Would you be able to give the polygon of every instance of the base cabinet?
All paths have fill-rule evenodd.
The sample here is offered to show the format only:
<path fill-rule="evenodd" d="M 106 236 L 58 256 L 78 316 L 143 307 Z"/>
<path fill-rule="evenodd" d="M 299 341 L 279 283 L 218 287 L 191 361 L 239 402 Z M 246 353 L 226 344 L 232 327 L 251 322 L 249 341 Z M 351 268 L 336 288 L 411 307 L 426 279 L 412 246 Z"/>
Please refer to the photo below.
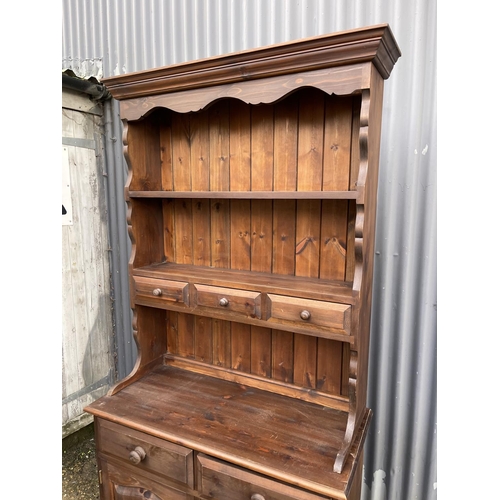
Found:
<path fill-rule="evenodd" d="M 225 500 L 328 500 L 330 497 L 315 494 L 267 477 L 189 449 L 98 418 L 95 423 L 100 452 L 98 458 L 102 498 L 108 500 L 190 500 L 195 498 Z"/>

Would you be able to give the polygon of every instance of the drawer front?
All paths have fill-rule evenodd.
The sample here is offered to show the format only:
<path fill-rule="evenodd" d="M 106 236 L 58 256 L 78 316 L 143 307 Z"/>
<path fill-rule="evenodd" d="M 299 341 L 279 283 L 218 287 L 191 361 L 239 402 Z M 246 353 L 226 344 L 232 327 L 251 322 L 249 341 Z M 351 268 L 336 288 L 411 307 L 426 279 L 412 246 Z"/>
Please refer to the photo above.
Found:
<path fill-rule="evenodd" d="M 325 500 L 325 497 L 299 489 L 246 470 L 222 462 L 203 455 L 199 455 L 197 467 L 199 492 L 207 499 L 230 500 Z"/>
<path fill-rule="evenodd" d="M 229 315 L 240 316 L 261 319 L 261 294 L 257 292 L 211 286 L 196 284 L 194 287 L 195 291 L 194 302 L 194 307 L 208 307 L 222 313 L 226 313 Z"/>
<path fill-rule="evenodd" d="M 119 459 L 135 466 L 137 469 L 161 475 L 193 488 L 194 484 L 194 463 L 192 450 L 128 428 L 99 418 L 98 431 L 98 447 L 100 452 Z"/>
<path fill-rule="evenodd" d="M 193 496 L 185 492 L 179 490 L 172 486 L 164 484 L 148 477 L 144 477 L 127 467 L 118 466 L 112 463 L 101 459 L 100 464 L 102 472 L 102 498 L 113 500 L 130 500 L 134 499 L 165 500 L 194 500 Z"/>
<path fill-rule="evenodd" d="M 175 281 L 157 279 L 141 277 L 134 277 L 135 287 L 135 302 L 142 305 L 147 305 L 159 307 L 168 307 L 168 304 L 185 305 L 187 306 L 189 301 L 188 287 L 188 283 Z"/>
<path fill-rule="evenodd" d="M 351 310 L 351 306 L 343 304 L 334 303 L 291 297 L 269 294 L 268 296 L 270 313 L 269 321 L 292 322 L 304 327 L 308 325 L 331 328 L 341 331 L 346 334 L 350 334 Z"/>

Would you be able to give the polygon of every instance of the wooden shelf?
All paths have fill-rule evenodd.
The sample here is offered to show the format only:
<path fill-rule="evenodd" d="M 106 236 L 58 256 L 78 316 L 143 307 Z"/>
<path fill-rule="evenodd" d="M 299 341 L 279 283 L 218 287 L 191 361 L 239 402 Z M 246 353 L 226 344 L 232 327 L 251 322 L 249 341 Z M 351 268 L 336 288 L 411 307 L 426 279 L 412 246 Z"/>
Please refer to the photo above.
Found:
<path fill-rule="evenodd" d="M 343 441 L 348 413 L 238 384 L 164 365 L 157 367 L 140 379 L 112 396 L 105 396 L 86 409 L 93 415 L 232 463 L 275 479 L 302 485 L 319 494 L 338 497 L 348 491 L 352 470 L 356 466 L 372 411 L 367 410 L 341 475 L 333 472 L 333 464 Z"/>
<path fill-rule="evenodd" d="M 177 191 L 147 190 L 141 191 L 133 190 L 128 192 L 128 198 L 158 198 L 169 199 L 173 198 L 214 199 L 220 198 L 221 199 L 321 199 L 344 200 L 354 200 L 358 199 L 358 191 L 256 191 Z"/>
<path fill-rule="evenodd" d="M 271 293 L 292 296 L 300 296 L 307 299 L 318 300 L 354 305 L 357 301 L 357 296 L 353 293 L 352 282 L 317 279 L 252 271 L 248 271 L 173 263 L 159 263 L 134 269 L 132 275 L 151 278 L 193 282 L 208 285 L 219 286 L 244 290 L 258 290 L 265 293 Z"/>

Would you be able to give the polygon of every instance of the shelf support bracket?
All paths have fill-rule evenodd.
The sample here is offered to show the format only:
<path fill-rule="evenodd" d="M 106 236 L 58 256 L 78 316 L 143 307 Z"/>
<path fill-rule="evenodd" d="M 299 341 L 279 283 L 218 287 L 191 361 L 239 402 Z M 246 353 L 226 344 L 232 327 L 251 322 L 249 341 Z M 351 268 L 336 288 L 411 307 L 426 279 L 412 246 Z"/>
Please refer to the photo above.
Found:
<path fill-rule="evenodd" d="M 335 473 L 341 473 L 345 464 L 359 425 L 359 420 L 357 417 L 357 383 L 358 361 L 358 353 L 354 351 L 351 351 L 349 369 L 349 410 L 344 439 L 335 461 L 333 469 Z"/>

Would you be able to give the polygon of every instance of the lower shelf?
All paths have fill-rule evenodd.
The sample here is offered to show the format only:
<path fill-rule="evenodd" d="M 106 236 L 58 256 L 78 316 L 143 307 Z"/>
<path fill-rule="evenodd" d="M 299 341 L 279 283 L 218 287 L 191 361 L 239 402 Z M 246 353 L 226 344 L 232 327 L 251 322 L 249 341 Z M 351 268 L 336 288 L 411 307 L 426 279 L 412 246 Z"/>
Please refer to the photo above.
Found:
<path fill-rule="evenodd" d="M 371 416 L 371 411 L 367 410 L 342 473 L 333 473 L 335 457 L 342 444 L 348 413 L 238 384 L 164 365 L 155 368 L 143 377 L 112 396 L 105 396 L 87 407 L 86 411 L 96 416 L 148 434 L 285 482 L 332 498 L 345 498 L 350 488 Z"/>

